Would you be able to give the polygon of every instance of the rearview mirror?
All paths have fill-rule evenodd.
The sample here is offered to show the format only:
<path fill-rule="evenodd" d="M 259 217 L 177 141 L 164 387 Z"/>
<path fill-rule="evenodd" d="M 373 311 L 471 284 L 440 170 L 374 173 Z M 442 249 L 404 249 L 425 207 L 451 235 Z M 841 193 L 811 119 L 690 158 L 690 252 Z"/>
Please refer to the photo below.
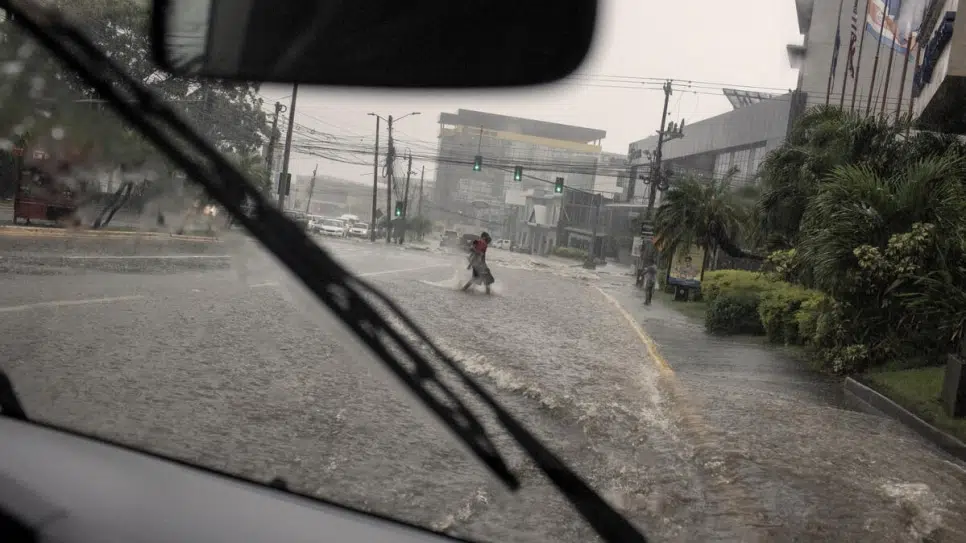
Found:
<path fill-rule="evenodd" d="M 154 54 L 161 67 L 177 75 L 267 82 L 354 86 L 427 88 L 494 87 L 533 85 L 555 81 L 575 72 L 588 53 L 593 37 L 597 11 L 596 0 L 572 0 L 563 4 L 546 0 L 281 0 L 154 0 L 152 31 Z"/>

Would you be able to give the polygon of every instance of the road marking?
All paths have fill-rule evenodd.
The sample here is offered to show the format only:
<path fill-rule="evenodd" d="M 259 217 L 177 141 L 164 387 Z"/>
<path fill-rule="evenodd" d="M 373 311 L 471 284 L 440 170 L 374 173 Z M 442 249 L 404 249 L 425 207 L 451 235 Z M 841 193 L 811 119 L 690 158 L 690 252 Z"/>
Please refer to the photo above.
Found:
<path fill-rule="evenodd" d="M 0 307 L 0 313 L 9 313 L 41 308 L 60 307 L 86 305 L 101 303 L 111 303 L 143 299 L 146 297 L 139 295 L 126 296 L 99 298 L 93 299 L 71 300 L 40 302 L 29 304 L 14 306 Z"/>
<path fill-rule="evenodd" d="M 637 320 L 621 305 L 619 301 L 599 287 L 595 286 L 596 290 L 609 301 L 614 305 L 635 331 L 653 359 L 661 371 L 668 374 L 673 374 L 673 370 L 665 358 L 660 353 L 655 342 L 646 332 Z"/>
<path fill-rule="evenodd" d="M 195 258 L 202 259 L 225 259 L 232 258 L 232 255 L 143 255 L 139 256 L 135 255 L 85 255 L 83 256 L 52 256 L 52 258 L 59 258 L 77 260 L 95 260 L 106 259 L 113 260 L 136 259 L 154 259 L 158 260 L 171 259 L 191 259 Z"/>
<path fill-rule="evenodd" d="M 400 273 L 447 267 L 451 267 L 451 264 L 438 264 L 436 265 L 431 265 L 412 268 L 387 270 L 375 272 L 359 273 L 354 275 L 360 277 L 366 277 L 373 276 L 396 273 Z"/>
<path fill-rule="evenodd" d="M 357 277 L 364 277 L 382 275 L 396 273 L 401 273 L 415 271 L 438 268 L 450 267 L 450 264 L 439 264 L 412 268 L 385 270 L 381 271 L 353 274 Z M 266 282 L 249 285 L 250 288 L 261 288 L 278 286 L 281 284 L 275 280 Z"/>
<path fill-rule="evenodd" d="M 270 287 L 279 286 L 279 282 L 272 281 L 268 282 L 260 283 L 249 285 L 250 288 L 259 288 Z"/>

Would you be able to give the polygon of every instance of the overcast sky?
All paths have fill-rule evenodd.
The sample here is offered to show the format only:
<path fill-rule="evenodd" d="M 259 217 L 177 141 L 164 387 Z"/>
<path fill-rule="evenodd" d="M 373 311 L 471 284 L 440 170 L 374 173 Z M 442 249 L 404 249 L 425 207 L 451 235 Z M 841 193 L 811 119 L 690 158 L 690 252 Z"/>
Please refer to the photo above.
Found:
<path fill-rule="evenodd" d="M 422 114 L 401 120 L 394 129 L 398 149 L 411 148 L 414 155 L 429 157 L 436 146 L 439 113 L 463 108 L 606 130 L 604 150 L 625 154 L 629 143 L 646 137 L 656 131 L 664 98 L 658 83 L 646 83 L 647 78 L 675 79 L 675 92 L 670 101 L 669 120 L 687 119 L 688 124 L 732 109 L 718 87 L 747 87 L 776 93 L 794 88 L 798 73 L 789 67 L 784 46 L 803 40 L 797 29 L 794 0 L 732 0 L 728 1 L 602 0 L 596 43 L 579 76 L 547 88 L 510 92 L 452 92 L 430 95 L 425 92 L 365 92 L 333 88 L 300 87 L 295 122 L 325 135 L 307 135 L 304 129 L 293 138 L 296 143 L 335 137 L 335 147 L 373 146 L 376 122 L 367 112 L 398 116 L 417 110 Z M 293 154 L 291 168 L 295 174 L 310 174 L 317 164 L 320 173 L 371 183 L 371 157 L 344 151 L 336 156 L 341 160 L 369 161 L 367 166 L 356 166 L 318 156 Z M 292 87 L 263 86 L 261 93 L 269 106 L 278 99 L 287 105 Z M 425 164 L 428 179 L 435 173 L 432 161 L 416 161 L 413 169 Z M 701 82 L 700 89 L 695 83 L 688 92 L 688 81 Z M 385 123 L 380 143 L 385 143 Z"/>

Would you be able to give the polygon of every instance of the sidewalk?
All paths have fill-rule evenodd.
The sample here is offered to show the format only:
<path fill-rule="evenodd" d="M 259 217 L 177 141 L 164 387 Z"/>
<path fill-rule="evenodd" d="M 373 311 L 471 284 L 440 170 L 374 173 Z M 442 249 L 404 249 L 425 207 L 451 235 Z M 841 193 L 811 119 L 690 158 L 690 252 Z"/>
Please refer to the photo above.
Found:
<path fill-rule="evenodd" d="M 643 295 L 627 278 L 624 284 L 601 285 L 641 326 L 670 368 L 668 410 L 693 448 L 693 461 L 707 471 L 709 488 L 719 499 L 720 514 L 760 519 L 753 525 L 765 532 L 765 540 L 866 540 L 873 533 L 941 533 L 955 540 L 966 531 L 966 469 L 894 419 L 850 409 L 840 379 L 823 377 L 807 371 L 802 361 L 756 338 L 714 337 L 705 333 L 703 323 L 683 315 L 657 296 L 652 306 L 643 305 Z M 649 363 L 647 350 L 642 347 L 642 363 Z"/>

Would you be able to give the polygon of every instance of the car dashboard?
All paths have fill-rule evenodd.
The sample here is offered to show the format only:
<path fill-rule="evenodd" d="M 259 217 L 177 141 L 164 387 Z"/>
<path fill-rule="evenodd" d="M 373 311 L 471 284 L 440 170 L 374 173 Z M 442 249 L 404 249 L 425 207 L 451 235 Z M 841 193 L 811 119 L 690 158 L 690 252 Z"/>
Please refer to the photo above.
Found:
<path fill-rule="evenodd" d="M 87 542 L 168 543 L 194 541 L 234 543 L 247 542 L 441 542 L 458 540 L 442 534 L 262 485 L 38 424 L 0 417 L 0 522 L 4 543 L 43 541 L 63 543 Z"/>

